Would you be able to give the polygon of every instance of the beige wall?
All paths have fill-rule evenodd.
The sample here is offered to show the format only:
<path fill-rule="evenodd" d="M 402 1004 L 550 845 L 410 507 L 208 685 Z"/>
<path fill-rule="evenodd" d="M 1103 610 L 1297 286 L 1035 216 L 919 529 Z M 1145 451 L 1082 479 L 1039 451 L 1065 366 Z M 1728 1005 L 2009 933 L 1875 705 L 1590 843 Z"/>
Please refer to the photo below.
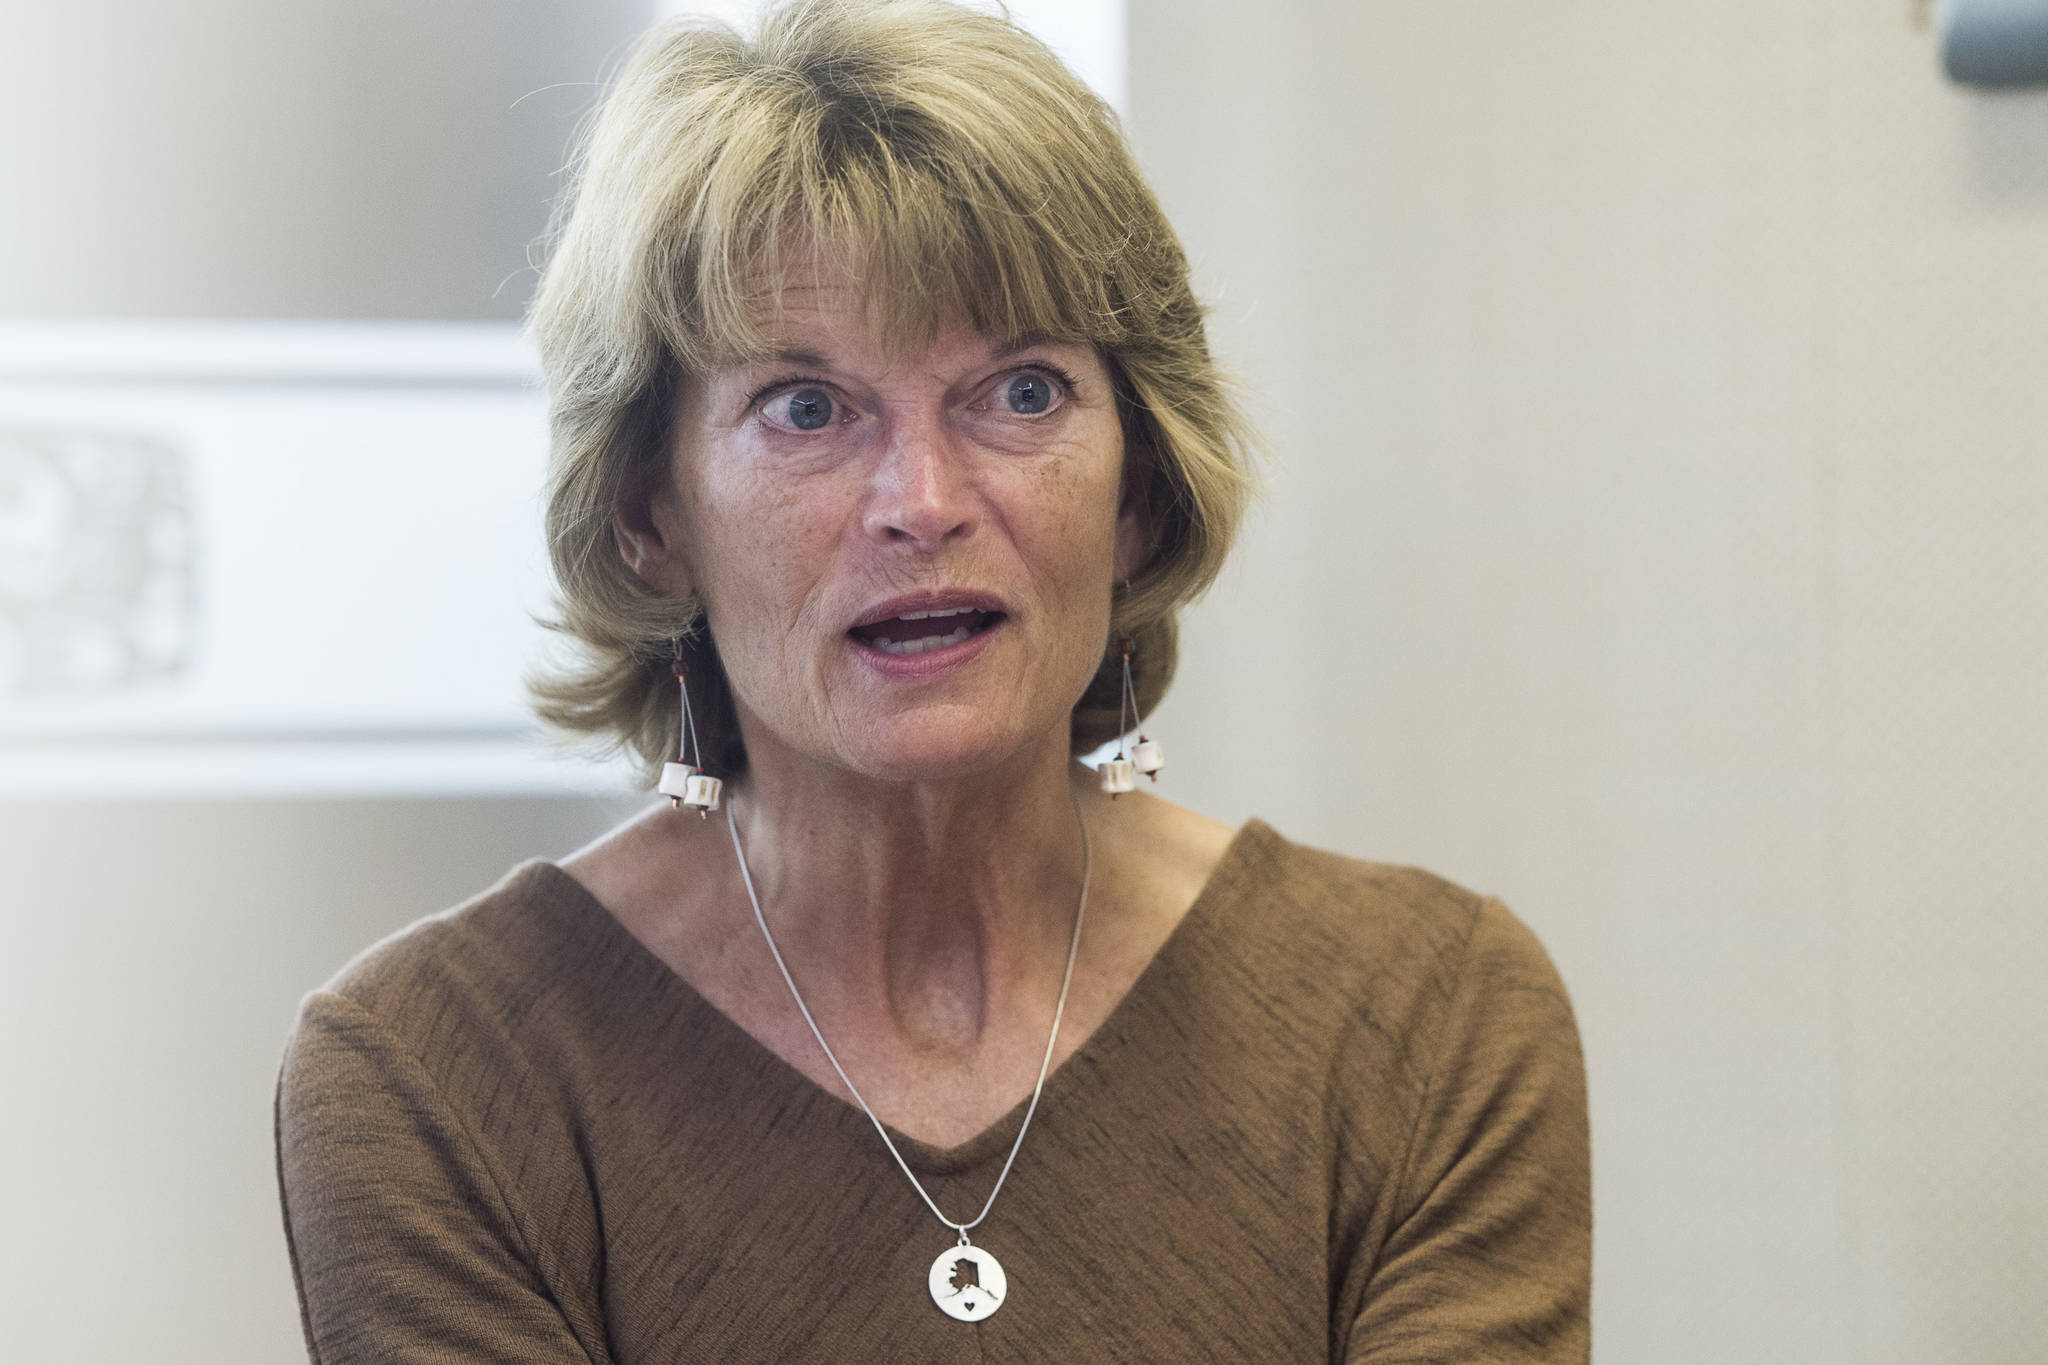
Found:
<path fill-rule="evenodd" d="M 1263 409 L 1278 461 L 1246 557 L 1191 628 L 1186 680 L 1155 727 L 1174 747 L 1176 788 L 1231 818 L 1258 809 L 1301 838 L 1436 869 L 1508 897 L 1543 935 L 1575 990 L 1592 1071 L 1598 1213 L 1597 1352 L 1608 1361 L 2005 1362 L 2035 1358 L 2048 1337 L 2048 989 L 2048 382 L 2048 93 L 1973 97 L 1945 85 L 1905 6 L 1833 0 L 1736 0 L 1716 5 L 1290 3 L 1132 0 L 1130 125 L 1217 303 L 1217 334 Z"/>
<path fill-rule="evenodd" d="M 362 948 L 421 915 L 456 904 L 529 856 L 561 856 L 621 815 L 621 805 L 587 800 L 238 801 L 150 803 L 118 800 L 112 773 L 107 802 L 0 803 L 0 1142 L 0 1361 L 151 1365 L 269 1365 L 304 1358 L 272 1173 L 271 1099 L 282 1043 L 301 996 Z"/>
<path fill-rule="evenodd" d="M 490 0 L 352 0 L 344 5 L 305 0 L 97 0 L 89 5 L 0 0 L 0 160 L 6 208 L 0 215 L 0 316 L 517 319 L 532 288 L 526 246 L 546 225 L 546 197 L 592 80 L 653 11 L 649 0 L 531 0 L 513 7 Z"/>

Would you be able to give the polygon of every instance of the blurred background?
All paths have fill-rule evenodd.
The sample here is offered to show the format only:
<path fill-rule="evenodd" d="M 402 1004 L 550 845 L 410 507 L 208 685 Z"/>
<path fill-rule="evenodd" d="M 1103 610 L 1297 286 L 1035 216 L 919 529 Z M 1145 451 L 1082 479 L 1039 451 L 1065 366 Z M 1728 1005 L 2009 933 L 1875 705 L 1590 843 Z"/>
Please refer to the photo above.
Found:
<path fill-rule="evenodd" d="M 1258 813 L 1298 840 L 1431 869 L 1507 899 L 1544 939 L 1575 995 L 1591 1072 L 1597 1213 L 1595 1353 L 1610 1362 L 2032 1363 L 2048 1344 L 2048 381 L 2048 88 L 1959 86 L 1939 59 L 1946 10 L 1864 0 L 1725 0 L 1713 5 L 1048 0 L 1014 7 L 1116 104 L 1214 303 L 1213 332 L 1272 444 L 1266 491 L 1233 569 L 1187 624 L 1182 678 L 1152 727 L 1173 749 L 1166 794 L 1232 822 Z M 254 1364 L 302 1353 L 270 1162 L 271 1083 L 297 1000 L 368 942 L 482 888 L 523 857 L 563 855 L 640 804 L 616 768 L 547 753 L 521 710 L 519 676 L 544 643 L 537 501 L 543 409 L 517 321 L 573 127 L 638 31 L 676 4 L 229 0 L 0 4 L 0 1174 L 0 1358 Z"/>

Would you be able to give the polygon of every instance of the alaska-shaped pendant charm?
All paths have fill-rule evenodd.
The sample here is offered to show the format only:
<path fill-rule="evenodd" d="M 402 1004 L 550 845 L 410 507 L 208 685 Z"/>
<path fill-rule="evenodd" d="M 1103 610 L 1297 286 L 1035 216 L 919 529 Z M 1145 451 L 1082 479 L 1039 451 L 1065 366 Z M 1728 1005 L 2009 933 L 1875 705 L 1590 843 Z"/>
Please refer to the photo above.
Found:
<path fill-rule="evenodd" d="M 977 1322 L 992 1316 L 1001 1305 L 1007 1293 L 1007 1280 L 1001 1265 L 991 1253 L 964 1241 L 948 1249 L 933 1262 L 928 1278 L 930 1292 L 937 1306 L 950 1317 L 965 1322 Z"/>

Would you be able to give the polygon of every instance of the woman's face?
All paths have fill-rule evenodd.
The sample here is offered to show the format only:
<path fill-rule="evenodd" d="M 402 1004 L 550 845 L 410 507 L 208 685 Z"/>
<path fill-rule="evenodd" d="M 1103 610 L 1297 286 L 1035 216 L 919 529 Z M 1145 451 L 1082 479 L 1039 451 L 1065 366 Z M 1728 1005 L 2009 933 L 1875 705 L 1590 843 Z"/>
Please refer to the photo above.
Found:
<path fill-rule="evenodd" d="M 866 328 L 854 289 L 831 285 L 785 289 L 772 359 L 729 365 L 688 386 L 677 415 L 668 485 L 653 500 L 641 572 L 667 591 L 700 595 L 733 689 L 751 758 L 764 763 L 774 747 L 878 778 L 954 777 L 988 767 L 1033 745 L 1068 745 L 1068 714 L 1095 671 L 1107 636 L 1112 582 L 1135 571 L 1142 538 L 1135 513 L 1120 508 L 1124 448 L 1109 372 L 1090 345 L 1042 342 L 1005 348 L 955 319 L 924 352 L 889 359 Z"/>

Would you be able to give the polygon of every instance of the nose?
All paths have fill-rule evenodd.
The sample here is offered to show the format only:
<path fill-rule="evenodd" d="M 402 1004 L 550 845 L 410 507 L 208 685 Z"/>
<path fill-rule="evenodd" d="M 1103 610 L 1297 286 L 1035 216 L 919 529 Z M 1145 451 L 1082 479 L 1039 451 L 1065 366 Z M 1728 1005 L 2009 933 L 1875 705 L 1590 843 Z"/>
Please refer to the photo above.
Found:
<path fill-rule="evenodd" d="M 980 517 L 979 498 L 967 466 L 968 454 L 941 420 L 904 420 L 896 422 L 878 456 L 863 524 L 871 539 L 931 552 L 972 535 Z"/>

